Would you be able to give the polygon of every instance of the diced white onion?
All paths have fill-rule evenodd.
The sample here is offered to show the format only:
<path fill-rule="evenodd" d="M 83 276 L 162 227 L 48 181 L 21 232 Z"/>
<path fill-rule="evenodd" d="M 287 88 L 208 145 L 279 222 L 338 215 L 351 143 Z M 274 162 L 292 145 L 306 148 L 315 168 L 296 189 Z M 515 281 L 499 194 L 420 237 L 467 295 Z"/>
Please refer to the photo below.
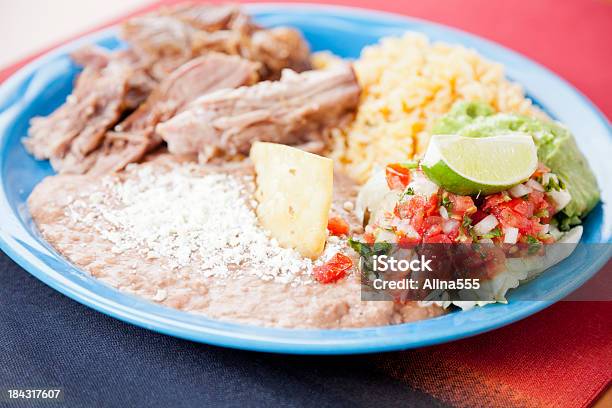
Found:
<path fill-rule="evenodd" d="M 439 206 L 439 211 L 441 216 L 445 219 L 449 219 L 449 215 L 447 209 L 445 207 L 441 206 L 440 208 Z"/>
<path fill-rule="evenodd" d="M 415 194 L 424 196 L 428 197 L 438 192 L 439 187 L 435 183 L 428 179 L 425 175 L 420 172 L 415 172 L 414 175 L 413 180 L 409 183 L 408 187 L 412 188 L 412 189 Z"/>
<path fill-rule="evenodd" d="M 525 184 L 530 187 L 534 190 L 541 191 L 539 192 L 544 192 L 545 190 L 543 186 L 540 183 L 533 179 L 529 179 Z"/>
<path fill-rule="evenodd" d="M 544 224 L 542 230 L 540 231 L 543 235 L 544 234 L 548 233 L 550 229 L 550 225 L 548 224 Z"/>
<path fill-rule="evenodd" d="M 459 223 L 457 220 L 451 219 L 446 221 L 442 224 L 442 229 L 445 234 L 448 234 L 459 227 Z"/>
<path fill-rule="evenodd" d="M 507 227 L 503 229 L 504 233 L 504 243 L 510 244 L 514 244 L 517 242 L 518 238 L 519 231 L 518 228 L 512 227 Z"/>
<path fill-rule="evenodd" d="M 410 225 L 410 221 L 406 219 L 403 219 L 396 223 L 396 227 L 398 231 L 404 233 L 407 237 L 414 238 L 418 238 L 419 236 L 415 229 Z"/>
<path fill-rule="evenodd" d="M 553 190 L 548 193 L 549 197 L 551 198 L 555 206 L 555 211 L 558 212 L 567 206 L 571 200 L 571 194 L 566 190 Z"/>
<path fill-rule="evenodd" d="M 479 222 L 474 226 L 474 230 L 477 235 L 482 235 L 486 234 L 492 230 L 498 225 L 498 221 L 494 215 L 488 215 Z"/>
<path fill-rule="evenodd" d="M 532 192 L 533 190 L 532 188 L 527 186 L 524 184 L 519 184 L 515 186 L 508 190 L 509 194 L 514 198 L 521 197 Z"/>
<path fill-rule="evenodd" d="M 355 208 L 355 212 L 359 219 L 362 220 L 367 210 L 373 215 L 378 212 L 378 210 L 383 204 L 388 196 L 392 195 L 386 181 L 385 171 L 380 169 L 375 171 L 369 180 L 360 189 L 357 198 Z M 370 216 L 370 223 L 374 222 L 374 217 Z M 397 201 L 397 194 L 393 202 L 393 206 Z"/>
<path fill-rule="evenodd" d="M 382 229 L 376 234 L 376 241 L 379 242 L 396 243 L 397 239 L 396 235 L 392 232 Z"/>

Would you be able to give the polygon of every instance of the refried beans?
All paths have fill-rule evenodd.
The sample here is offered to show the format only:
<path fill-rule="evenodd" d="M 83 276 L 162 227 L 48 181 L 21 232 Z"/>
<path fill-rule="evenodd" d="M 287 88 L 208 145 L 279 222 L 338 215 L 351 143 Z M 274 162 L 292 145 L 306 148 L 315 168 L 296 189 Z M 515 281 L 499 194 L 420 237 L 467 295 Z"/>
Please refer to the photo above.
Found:
<path fill-rule="evenodd" d="M 161 155 L 148 162 L 131 165 L 123 172 L 99 178 L 86 175 L 59 175 L 48 177 L 36 186 L 28 201 L 30 211 L 43 237 L 71 262 L 96 278 L 120 290 L 167 306 L 217 319 L 263 326 L 294 328 L 345 328 L 389 325 L 429 318 L 442 314 L 442 309 L 435 306 L 421 307 L 415 303 L 401 304 L 383 301 L 361 301 L 359 274 L 354 271 L 335 284 L 320 284 L 312 279 L 312 268 L 328 260 L 338 251 L 357 260 L 356 256 L 341 238 L 330 236 L 323 256 L 315 261 L 303 258 L 295 250 L 282 248 L 258 225 L 254 209 L 254 176 L 252 167 L 248 162 L 224 164 L 220 166 L 182 162 L 168 155 Z M 347 177 L 335 175 L 332 211 L 348 220 L 356 231 L 360 226 L 351 210 L 357 189 Z"/>

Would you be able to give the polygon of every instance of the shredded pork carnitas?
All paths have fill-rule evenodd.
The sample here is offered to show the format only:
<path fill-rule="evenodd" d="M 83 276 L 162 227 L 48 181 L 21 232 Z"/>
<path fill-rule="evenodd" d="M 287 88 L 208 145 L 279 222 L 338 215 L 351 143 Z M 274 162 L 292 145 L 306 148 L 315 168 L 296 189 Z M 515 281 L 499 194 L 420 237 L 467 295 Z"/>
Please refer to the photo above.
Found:
<path fill-rule="evenodd" d="M 162 9 L 148 15 L 132 18 L 121 26 L 121 35 L 128 45 L 126 49 L 112 52 L 96 46 L 87 46 L 72 54 L 73 61 L 84 67 L 77 79 L 73 91 L 64 104 L 49 116 L 34 118 L 24 145 L 37 159 L 50 159 L 55 170 L 61 173 L 90 173 L 99 174 L 120 170 L 131 162 L 140 161 L 146 153 L 158 147 L 163 141 L 155 132 L 157 124 L 170 119 L 196 98 L 213 91 L 251 85 L 259 80 L 277 80 L 284 69 L 300 72 L 311 68 L 309 47 L 297 30 L 283 27 L 265 29 L 254 23 L 251 18 L 234 5 L 197 5 L 187 4 Z"/>
<path fill-rule="evenodd" d="M 347 65 L 340 65 L 330 69 L 297 74 L 291 71 L 285 71 L 280 81 L 264 81 L 253 86 L 222 90 L 202 96 L 195 101 L 183 112 L 158 127 L 158 132 L 168 144 L 169 152 L 177 154 L 197 154 L 203 162 L 215 156 L 226 156 L 247 155 L 253 141 L 258 140 L 299 146 L 310 151 L 321 152 L 327 144 L 327 130 L 345 119 L 353 112 L 358 102 L 360 90 L 351 67 Z"/>
<path fill-rule="evenodd" d="M 54 161 L 54 167 L 66 173 L 81 173 L 102 174 L 123 169 L 127 164 L 141 160 L 144 155 L 158 147 L 163 142 L 155 133 L 157 124 L 172 117 L 200 95 L 218 90 L 252 84 L 257 81 L 259 65 L 239 57 L 216 53 L 209 53 L 184 64 L 163 80 L 137 109 L 111 131 L 106 132 L 103 141 L 95 151 L 86 152 L 72 149 L 59 161 Z"/>

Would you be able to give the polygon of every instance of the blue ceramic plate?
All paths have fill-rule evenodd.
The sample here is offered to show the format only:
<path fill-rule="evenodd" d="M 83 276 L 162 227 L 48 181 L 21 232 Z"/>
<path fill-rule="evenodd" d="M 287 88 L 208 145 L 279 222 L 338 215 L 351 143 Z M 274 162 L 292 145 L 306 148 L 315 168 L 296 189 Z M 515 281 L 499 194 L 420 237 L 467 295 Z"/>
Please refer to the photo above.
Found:
<path fill-rule="evenodd" d="M 201 342 L 244 349 L 287 353 L 332 354 L 362 353 L 413 348 L 456 340 L 504 326 L 539 311 L 565 296 L 588 280 L 610 258 L 610 251 L 602 251 L 586 266 L 574 262 L 581 256 L 576 253 L 555 267 L 559 273 L 544 275 L 514 292 L 506 305 L 497 304 L 466 312 L 456 312 L 430 320 L 387 327 L 344 330 L 301 330 L 271 329 L 221 322 L 163 307 L 120 292 L 93 279 L 66 261 L 37 234 L 26 206 L 26 199 L 35 185 L 52 171 L 48 163 L 36 161 L 26 153 L 19 140 L 27 134 L 29 118 L 48 114 L 62 103 L 71 90 L 73 80 L 78 71 L 67 56 L 70 51 L 84 44 L 95 43 L 108 48 L 122 47 L 114 29 L 88 36 L 58 49 L 27 65 L 0 87 L 0 247 L 20 265 L 43 282 L 75 300 L 104 313 L 130 323 L 170 335 Z M 374 43 L 382 36 L 398 35 L 407 30 L 419 31 L 434 39 L 472 47 L 488 58 L 503 63 L 510 78 L 522 84 L 531 98 L 551 115 L 568 125 L 573 131 L 599 179 L 604 204 L 612 201 L 612 187 L 608 178 L 612 171 L 611 128 L 604 116 L 584 97 L 568 84 L 544 68 L 518 54 L 486 40 L 457 30 L 424 21 L 370 11 L 336 7 L 276 5 L 248 6 L 260 23 L 267 26 L 288 25 L 301 29 L 315 50 L 327 49 L 344 57 L 357 58 L 363 46 Z M 583 241 L 609 243 L 612 235 L 612 214 L 607 204 L 598 206 L 586 220 Z M 547 301 L 526 301 L 535 293 L 546 293 Z"/>

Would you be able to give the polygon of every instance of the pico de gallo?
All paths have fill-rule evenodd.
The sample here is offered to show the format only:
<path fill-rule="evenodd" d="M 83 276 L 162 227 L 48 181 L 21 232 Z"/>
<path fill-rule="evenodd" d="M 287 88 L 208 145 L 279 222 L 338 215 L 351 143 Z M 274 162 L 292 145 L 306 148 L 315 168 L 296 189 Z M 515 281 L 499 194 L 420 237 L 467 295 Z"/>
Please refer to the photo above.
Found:
<path fill-rule="evenodd" d="M 382 200 L 381 207 L 374 212 L 375 216 L 368 220 L 363 236 L 356 240 L 351 239 L 352 247 L 367 248 L 359 243 L 373 245 L 382 243 L 394 244 L 402 248 L 410 248 L 420 244 L 465 244 L 478 243 L 501 244 L 524 244 L 531 247 L 555 242 L 562 234 L 554 225 L 553 216 L 560 211 L 570 202 L 571 198 L 564 185 L 546 166 L 541 163 L 528 180 L 505 191 L 486 196 L 461 196 L 446 191 L 428 179 L 417 163 L 394 163 L 386 166 L 384 181 L 394 200 Z M 314 269 L 314 279 L 321 283 L 332 283 L 344 278 L 353 265 L 349 257 L 338 254 L 325 264 Z M 331 217 L 327 225 L 330 235 L 347 236 L 349 232 L 348 223 L 339 217 Z"/>
<path fill-rule="evenodd" d="M 408 247 L 421 243 L 499 243 L 510 244 L 523 243 L 530 244 L 555 242 L 560 233 L 551 223 L 553 216 L 567 205 L 571 198 L 562 182 L 542 163 L 528 180 L 505 191 L 487 196 L 461 196 L 445 191 L 427 178 L 416 163 L 403 164 L 395 163 L 386 166 L 385 173 L 388 188 L 397 195 L 397 200 L 381 212 L 366 226 L 362 241 L 368 244 L 383 242 L 396 244 L 401 247 Z"/>

